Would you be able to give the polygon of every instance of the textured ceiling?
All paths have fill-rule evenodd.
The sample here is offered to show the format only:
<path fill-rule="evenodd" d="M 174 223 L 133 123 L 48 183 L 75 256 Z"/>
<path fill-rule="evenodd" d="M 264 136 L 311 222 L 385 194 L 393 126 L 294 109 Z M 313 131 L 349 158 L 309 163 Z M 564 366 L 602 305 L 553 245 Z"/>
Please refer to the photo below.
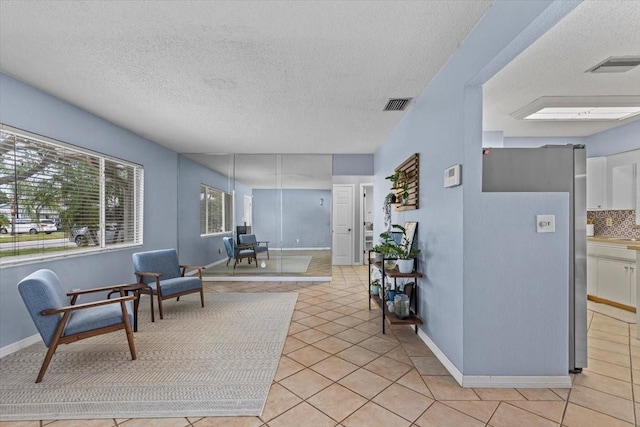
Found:
<path fill-rule="evenodd" d="M 639 115 L 624 121 L 572 122 L 537 122 L 513 119 L 511 114 L 543 96 L 592 96 L 631 95 L 640 96 L 640 66 L 623 73 L 584 73 L 589 69 L 612 56 L 640 56 L 640 1 L 622 1 L 618 0 L 596 1 L 590 0 L 582 3 L 553 28 L 545 34 L 503 69 L 484 86 L 484 130 L 503 131 L 505 137 L 522 136 L 587 136 L 639 119 Z"/>
<path fill-rule="evenodd" d="M 136 133 L 182 153 L 373 153 L 401 118 L 404 112 L 381 112 L 389 97 L 418 97 L 490 5 L 491 1 L 272 1 L 268 2 L 228 1 L 1 1 L 0 6 L 0 70 Z"/>

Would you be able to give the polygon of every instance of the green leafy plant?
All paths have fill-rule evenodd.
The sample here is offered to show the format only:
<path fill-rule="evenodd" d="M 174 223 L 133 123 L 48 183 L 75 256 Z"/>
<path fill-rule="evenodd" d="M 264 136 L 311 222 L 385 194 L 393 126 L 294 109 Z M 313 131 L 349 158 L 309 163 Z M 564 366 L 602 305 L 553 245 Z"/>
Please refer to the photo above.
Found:
<path fill-rule="evenodd" d="M 391 181 L 392 183 L 392 187 L 395 188 L 397 187 L 398 182 L 400 178 L 400 173 L 401 172 L 397 171 L 392 174 L 384 178 Z"/>
<path fill-rule="evenodd" d="M 399 231 L 403 234 L 401 243 L 397 244 L 391 232 L 384 232 L 380 234 L 381 242 L 380 247 L 381 245 L 385 257 L 392 257 L 400 259 L 411 259 L 416 257 L 420 252 L 420 250 L 411 248 L 409 243 L 408 237 L 406 233 L 406 229 L 402 226 L 398 224 L 393 224 L 392 229 Z"/>
<path fill-rule="evenodd" d="M 402 189 L 401 194 L 402 203 L 404 204 L 407 203 L 407 202 L 409 198 L 409 188 L 408 183 L 405 182 L 402 186 L 401 189 Z"/>

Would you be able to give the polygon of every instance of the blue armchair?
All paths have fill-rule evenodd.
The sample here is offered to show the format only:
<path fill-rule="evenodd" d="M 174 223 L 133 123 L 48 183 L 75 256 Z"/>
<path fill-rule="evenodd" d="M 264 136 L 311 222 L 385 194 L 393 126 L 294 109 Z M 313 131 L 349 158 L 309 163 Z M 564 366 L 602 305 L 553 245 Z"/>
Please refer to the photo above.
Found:
<path fill-rule="evenodd" d="M 122 289 L 131 285 L 123 285 L 73 291 L 65 294 L 57 276 L 53 271 L 46 269 L 41 269 L 27 276 L 18 283 L 18 290 L 48 350 L 35 383 L 41 382 L 52 358 L 59 344 L 66 344 L 97 335 L 125 329 L 132 360 L 136 360 L 136 355 L 131 326 L 133 320 L 131 302 L 135 296 L 125 296 Z M 119 290 L 121 297 L 82 304 L 75 304 L 79 295 L 100 291 L 100 292 Z"/>
<path fill-rule="evenodd" d="M 223 242 L 227 253 L 228 259 L 226 265 L 228 266 L 230 261 L 234 258 L 234 263 L 233 268 L 235 269 L 236 266 L 242 259 L 247 258 L 250 265 L 252 258 L 255 262 L 256 268 L 258 267 L 257 262 L 256 252 L 254 247 L 250 245 L 236 245 L 232 237 L 224 237 Z"/>
<path fill-rule="evenodd" d="M 153 295 L 157 296 L 160 318 L 163 319 L 163 310 L 162 301 L 174 297 L 178 302 L 181 295 L 200 292 L 201 306 L 204 307 L 204 299 L 202 281 L 202 269 L 205 267 L 190 265 L 179 265 L 176 249 L 163 249 L 158 250 L 134 253 L 132 257 L 135 273 L 138 278 L 138 283 L 146 285 L 138 291 L 143 294 L 149 294 L 151 299 L 151 317 L 154 322 Z M 186 270 L 197 270 L 197 276 L 185 276 Z"/>
<path fill-rule="evenodd" d="M 239 235 L 239 240 L 241 244 L 248 246 L 253 246 L 256 252 L 257 253 L 262 252 L 266 252 L 268 259 L 270 259 L 269 254 L 269 250 L 268 245 L 269 241 L 257 241 L 255 234 L 245 234 L 243 235 Z"/>

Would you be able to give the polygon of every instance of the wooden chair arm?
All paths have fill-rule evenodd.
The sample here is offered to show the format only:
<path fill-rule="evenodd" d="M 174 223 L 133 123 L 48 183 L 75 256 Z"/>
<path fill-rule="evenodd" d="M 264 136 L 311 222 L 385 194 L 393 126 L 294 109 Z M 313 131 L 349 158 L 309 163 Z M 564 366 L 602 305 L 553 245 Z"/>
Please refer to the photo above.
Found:
<path fill-rule="evenodd" d="M 204 266 L 186 265 L 180 265 L 180 268 L 191 269 L 196 269 L 201 270 L 206 268 Z"/>
<path fill-rule="evenodd" d="M 94 292 L 109 291 L 116 291 L 129 286 L 134 286 L 137 284 L 122 284 L 120 285 L 116 285 L 97 288 L 73 290 L 67 293 L 67 297 L 68 296 L 80 295 Z"/>
<path fill-rule="evenodd" d="M 56 309 L 47 309 L 40 312 L 40 314 L 45 315 L 49 315 L 69 312 L 74 310 L 83 309 L 100 306 L 108 304 L 117 303 L 136 299 L 134 295 L 129 296 L 119 297 L 118 298 L 110 299 L 87 303 L 67 306 Z"/>
<path fill-rule="evenodd" d="M 238 244 L 237 247 L 238 250 L 249 249 L 253 249 L 258 245 L 254 244 Z"/>
<path fill-rule="evenodd" d="M 184 277 L 187 270 L 188 269 L 195 269 L 197 270 L 197 274 L 200 279 L 202 279 L 202 270 L 206 268 L 202 266 L 186 265 L 180 265 L 181 271 L 181 276 Z"/>
<path fill-rule="evenodd" d="M 260 244 L 261 243 L 266 243 L 264 244 L 268 245 L 269 241 L 259 241 L 256 243 Z"/>

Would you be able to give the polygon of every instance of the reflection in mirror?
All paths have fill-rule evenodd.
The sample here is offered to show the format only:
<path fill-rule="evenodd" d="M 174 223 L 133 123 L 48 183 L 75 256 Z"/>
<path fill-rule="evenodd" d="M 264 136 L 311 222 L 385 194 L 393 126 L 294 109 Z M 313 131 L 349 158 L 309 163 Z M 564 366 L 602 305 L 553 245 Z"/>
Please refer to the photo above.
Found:
<path fill-rule="evenodd" d="M 227 178 L 229 191 L 233 194 L 233 215 L 234 223 L 230 233 L 203 237 L 220 240 L 216 244 L 220 247 L 225 243 L 222 254 L 214 253 L 204 274 L 210 276 L 287 276 L 323 278 L 331 276 L 331 221 L 332 155 L 313 155 L 239 154 L 223 156 L 199 154 L 188 157 Z"/>
<path fill-rule="evenodd" d="M 635 222 L 636 226 L 640 226 L 640 163 L 636 163 L 635 166 L 635 171 L 636 181 L 635 190 L 636 210 L 636 220 Z"/>
<path fill-rule="evenodd" d="M 405 236 L 407 240 L 408 244 L 407 246 L 409 249 L 414 248 L 414 239 L 417 227 L 417 222 L 405 222 L 404 229 L 405 227 Z"/>

